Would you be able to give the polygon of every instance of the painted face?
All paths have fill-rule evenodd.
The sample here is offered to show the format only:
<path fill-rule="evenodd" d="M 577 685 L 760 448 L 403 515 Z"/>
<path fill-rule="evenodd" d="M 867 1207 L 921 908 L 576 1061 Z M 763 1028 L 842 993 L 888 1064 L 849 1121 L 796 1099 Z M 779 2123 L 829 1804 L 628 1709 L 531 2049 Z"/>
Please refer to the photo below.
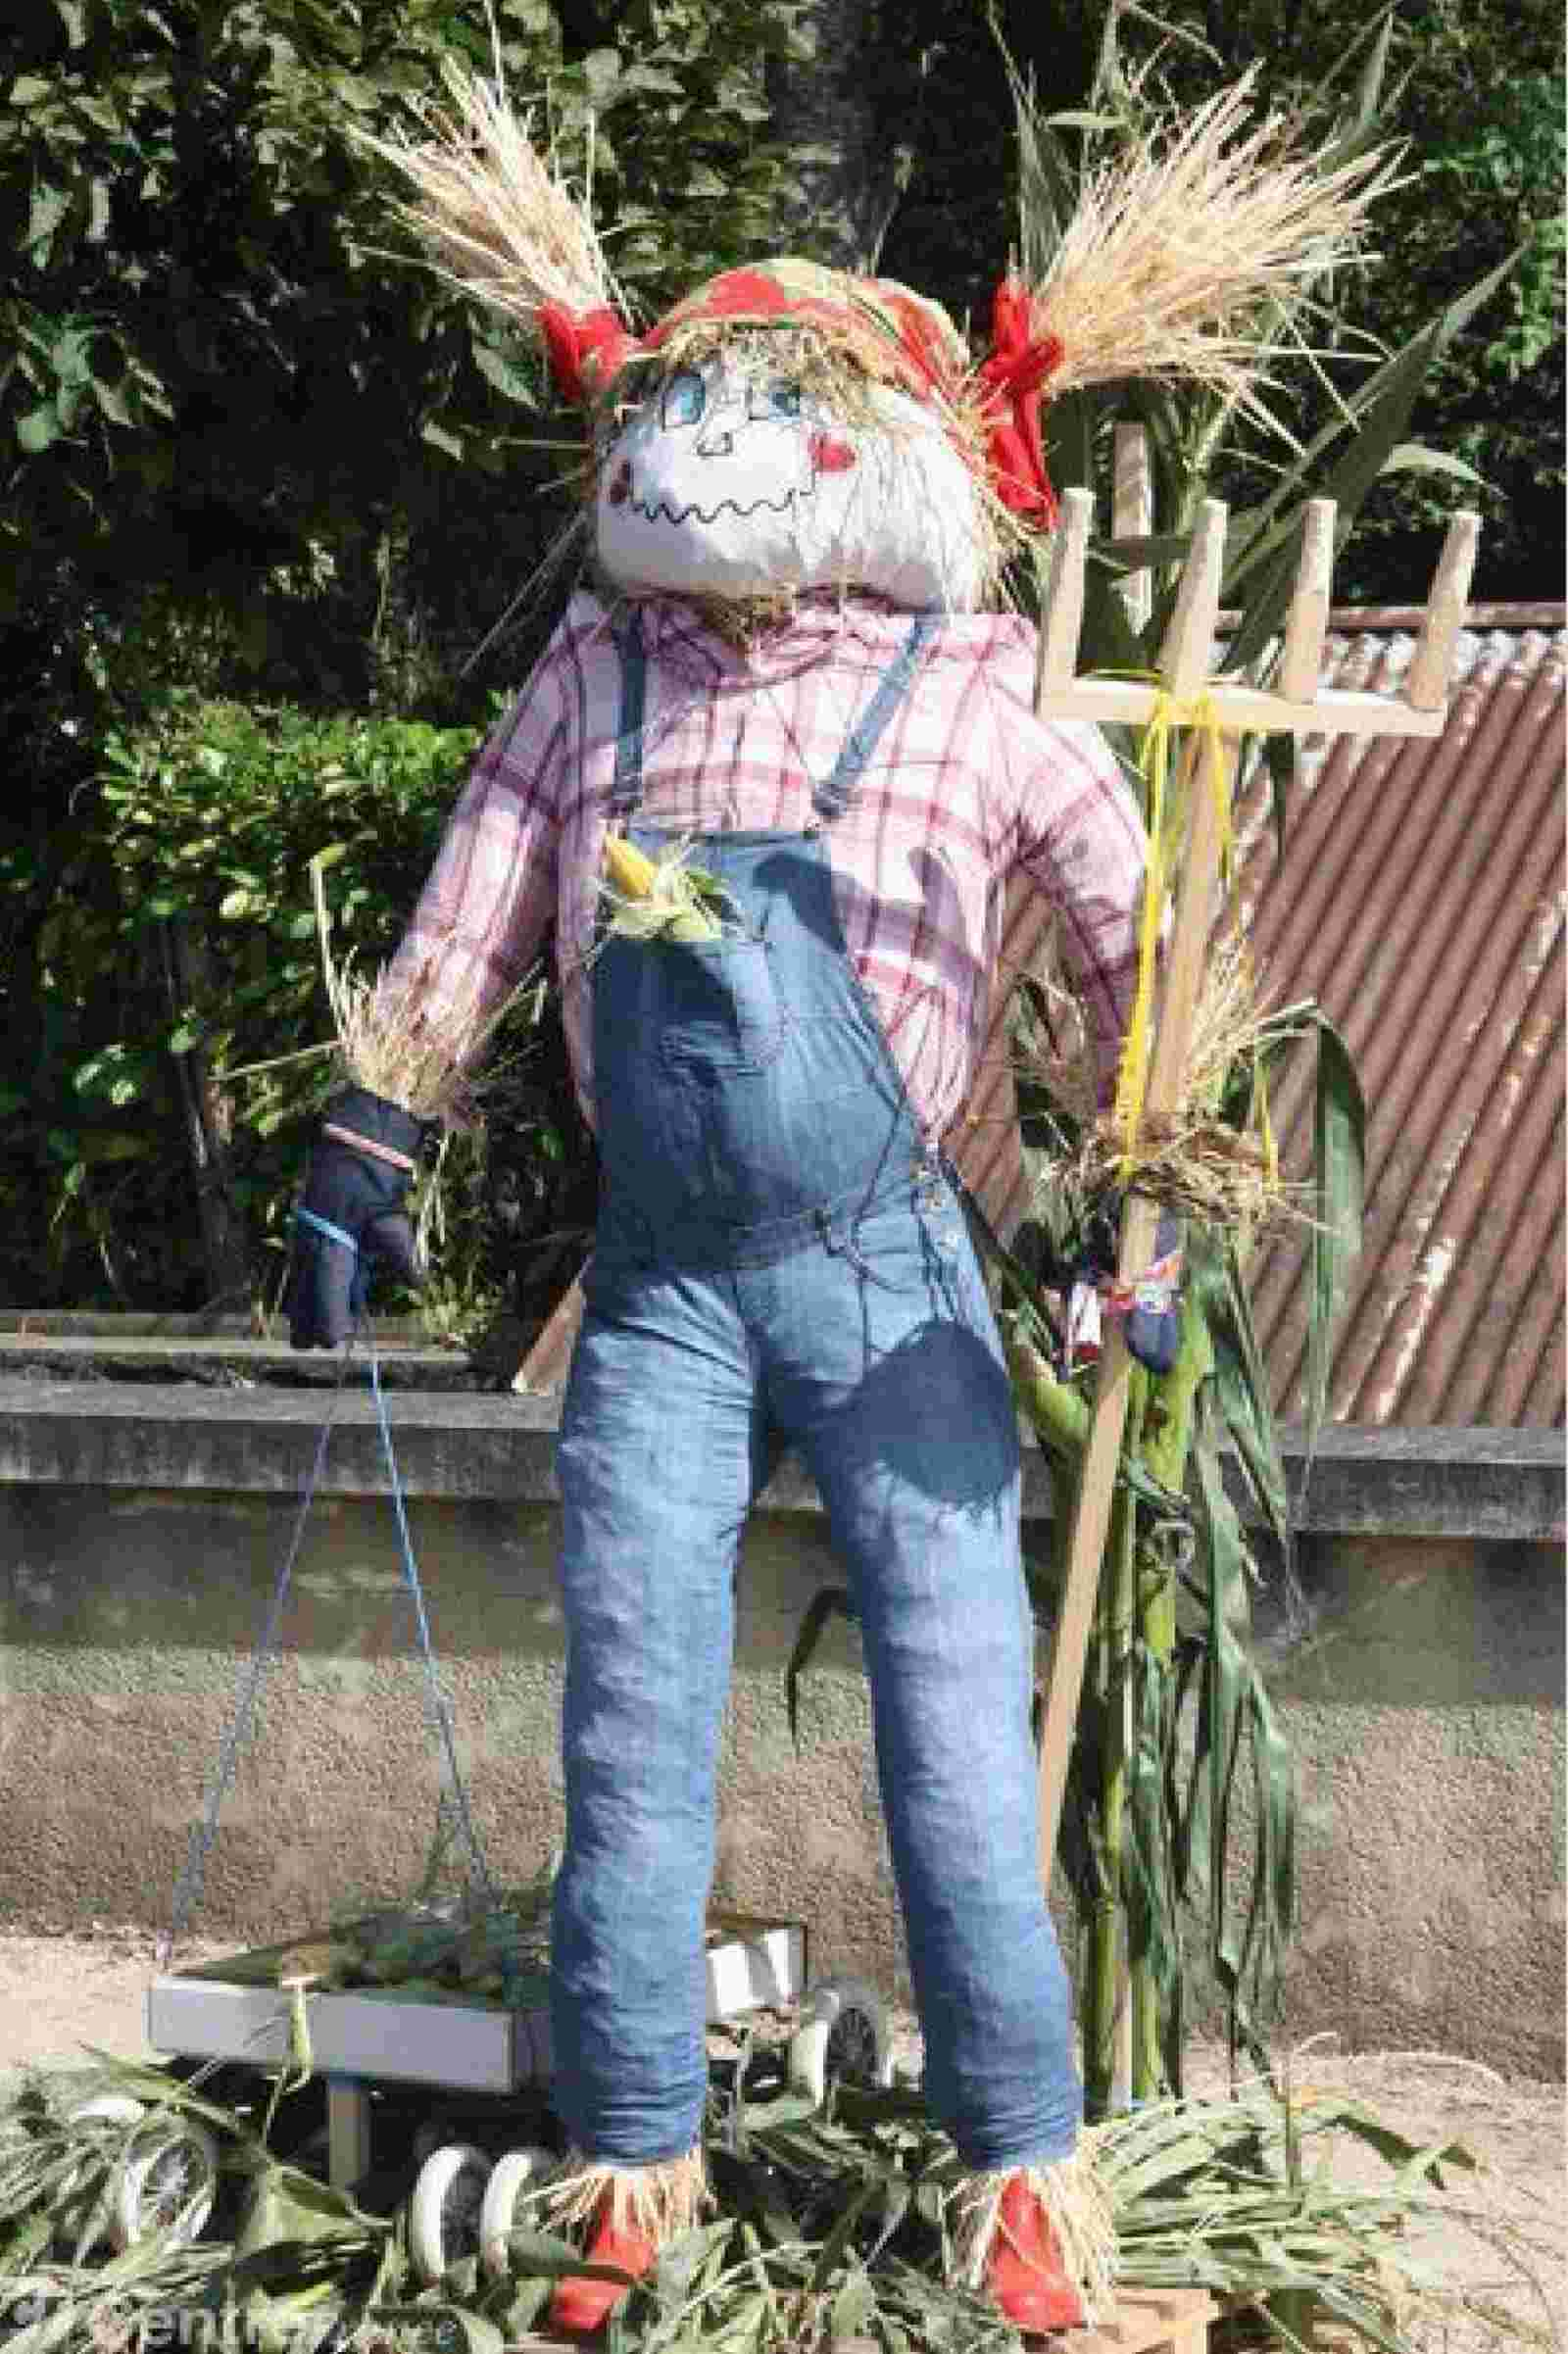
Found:
<path fill-rule="evenodd" d="M 932 417 L 909 398 L 878 386 L 872 397 L 877 422 L 850 429 L 815 408 L 789 376 L 728 366 L 720 356 L 673 373 L 614 435 L 601 464 L 596 506 L 597 550 L 602 567 L 614 583 L 628 589 L 741 597 L 785 588 L 834 587 L 872 590 L 910 610 L 972 610 L 980 600 L 982 564 L 976 491 L 968 470 Z"/>

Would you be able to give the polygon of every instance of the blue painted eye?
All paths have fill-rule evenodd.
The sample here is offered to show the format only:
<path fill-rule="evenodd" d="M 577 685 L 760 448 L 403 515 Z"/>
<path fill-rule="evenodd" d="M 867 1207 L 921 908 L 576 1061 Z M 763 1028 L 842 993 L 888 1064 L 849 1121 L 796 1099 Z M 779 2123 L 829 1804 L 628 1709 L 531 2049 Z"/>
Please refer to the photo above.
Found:
<path fill-rule="evenodd" d="M 703 376 L 693 369 L 681 369 L 674 374 L 665 389 L 662 403 L 661 421 L 666 427 L 692 426 L 701 419 L 707 405 L 707 389 Z"/>
<path fill-rule="evenodd" d="M 801 388 L 798 382 L 780 377 L 758 388 L 758 398 L 752 406 L 752 415 L 767 417 L 797 418 L 801 412 Z"/>

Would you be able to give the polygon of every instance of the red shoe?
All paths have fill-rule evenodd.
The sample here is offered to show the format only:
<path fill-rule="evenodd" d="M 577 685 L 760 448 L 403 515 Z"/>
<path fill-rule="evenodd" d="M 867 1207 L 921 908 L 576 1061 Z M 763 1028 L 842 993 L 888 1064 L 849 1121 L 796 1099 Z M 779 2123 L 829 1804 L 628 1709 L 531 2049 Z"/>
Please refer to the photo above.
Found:
<path fill-rule="evenodd" d="M 558 2283 L 549 2308 L 550 2327 L 558 2334 L 573 2337 L 591 2337 L 602 2329 L 614 2306 L 628 2293 L 626 2285 L 617 2281 L 567 2276 Z M 659 2252 L 655 2242 L 632 2225 L 617 2230 L 611 2219 L 612 2193 L 607 2191 L 600 2207 L 593 2235 L 585 2252 L 585 2262 L 613 2265 L 639 2279 L 653 2266 Z"/>
<path fill-rule="evenodd" d="M 1080 2294 L 1066 2275 L 1058 2243 L 1041 2200 L 1021 2173 L 1010 2177 L 1002 2193 L 997 2231 L 987 2260 L 987 2287 L 1000 2312 L 1023 2334 L 1041 2334 L 1083 2326 L 1086 2318 Z"/>

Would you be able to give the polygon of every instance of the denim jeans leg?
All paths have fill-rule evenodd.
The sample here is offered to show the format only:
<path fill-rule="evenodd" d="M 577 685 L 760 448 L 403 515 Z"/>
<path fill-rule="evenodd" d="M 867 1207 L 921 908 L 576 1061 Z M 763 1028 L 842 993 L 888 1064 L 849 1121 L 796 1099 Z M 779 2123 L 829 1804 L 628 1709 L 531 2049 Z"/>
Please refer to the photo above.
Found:
<path fill-rule="evenodd" d="M 564 1410 L 558 1463 L 564 1505 L 562 1583 L 568 1643 L 564 1720 L 567 1841 L 556 1891 L 552 1958 L 552 2022 L 556 2107 L 575 2146 L 593 2158 L 635 2165 L 682 2154 L 696 2142 L 707 2088 L 705 1922 L 713 1859 L 717 1748 L 732 1661 L 735 1554 L 754 1485 L 760 1439 L 748 1344 L 721 1283 L 599 1274 L 595 1273 Z"/>
<path fill-rule="evenodd" d="M 769 1401 L 800 1443 L 819 1485 L 857 1601 L 872 1696 L 880 1780 L 924 2039 L 927 2100 L 970 2166 L 1048 2163 L 1071 2152 L 1081 2116 L 1069 1989 L 1038 1875 L 1036 1761 L 1029 1724 L 1034 1633 L 1018 1547 L 1019 1474 L 1015 1417 L 994 1324 L 956 1204 L 905 1207 L 869 1218 L 845 1248 L 800 1254 L 770 1334 Z"/>

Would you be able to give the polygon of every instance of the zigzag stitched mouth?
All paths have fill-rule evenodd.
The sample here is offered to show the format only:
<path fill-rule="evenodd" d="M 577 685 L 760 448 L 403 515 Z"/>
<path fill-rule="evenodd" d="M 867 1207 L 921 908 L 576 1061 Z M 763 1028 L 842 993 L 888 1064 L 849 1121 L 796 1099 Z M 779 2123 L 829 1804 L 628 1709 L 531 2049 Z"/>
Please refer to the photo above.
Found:
<path fill-rule="evenodd" d="M 723 499 L 708 510 L 695 501 L 677 509 L 663 498 L 648 506 L 632 492 L 628 501 L 636 514 L 650 521 L 662 517 L 678 527 L 694 515 L 706 525 L 710 525 L 726 511 L 743 520 L 763 510 L 785 515 L 803 499 L 812 495 L 809 489 L 791 487 L 778 499 L 760 497 L 746 506 L 733 499 Z"/>

